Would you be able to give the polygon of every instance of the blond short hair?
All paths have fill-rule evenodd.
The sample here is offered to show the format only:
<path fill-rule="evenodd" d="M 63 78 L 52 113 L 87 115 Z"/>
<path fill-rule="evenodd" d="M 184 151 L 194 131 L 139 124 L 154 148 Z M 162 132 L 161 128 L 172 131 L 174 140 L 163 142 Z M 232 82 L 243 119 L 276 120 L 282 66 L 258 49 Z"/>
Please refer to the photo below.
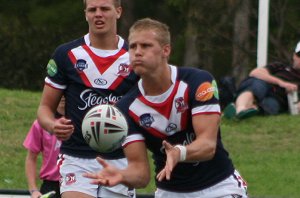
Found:
<path fill-rule="evenodd" d="M 136 31 L 153 30 L 157 33 L 157 38 L 160 44 L 163 45 L 170 44 L 171 42 L 171 38 L 169 28 L 167 25 L 159 21 L 148 18 L 144 18 L 137 21 L 132 25 L 129 31 L 129 36 L 130 38 L 130 34 Z"/>
<path fill-rule="evenodd" d="M 121 0 L 114 0 L 114 4 L 116 8 L 121 6 Z M 83 0 L 84 8 L 86 8 L 86 1 L 88 0 Z"/>

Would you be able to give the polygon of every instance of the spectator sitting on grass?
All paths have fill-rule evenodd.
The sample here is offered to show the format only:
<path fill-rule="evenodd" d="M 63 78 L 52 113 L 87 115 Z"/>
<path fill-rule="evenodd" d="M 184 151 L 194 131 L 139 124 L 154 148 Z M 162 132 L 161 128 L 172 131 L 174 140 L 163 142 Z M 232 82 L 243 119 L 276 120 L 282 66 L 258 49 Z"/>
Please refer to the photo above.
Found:
<path fill-rule="evenodd" d="M 293 64 L 291 65 L 286 64 L 278 62 L 272 63 L 267 65 L 263 67 L 256 68 L 252 70 L 247 78 L 243 81 L 241 83 L 237 90 L 237 96 L 235 102 L 228 104 L 224 110 L 224 117 L 230 119 L 234 118 L 243 119 L 251 117 L 259 113 L 267 115 L 275 115 L 282 112 L 286 112 L 288 109 L 287 93 L 294 91 L 298 91 L 299 96 L 300 76 L 300 43 L 299 41 L 293 54 Z M 298 108 L 300 108 L 300 105 L 298 101 Z"/>

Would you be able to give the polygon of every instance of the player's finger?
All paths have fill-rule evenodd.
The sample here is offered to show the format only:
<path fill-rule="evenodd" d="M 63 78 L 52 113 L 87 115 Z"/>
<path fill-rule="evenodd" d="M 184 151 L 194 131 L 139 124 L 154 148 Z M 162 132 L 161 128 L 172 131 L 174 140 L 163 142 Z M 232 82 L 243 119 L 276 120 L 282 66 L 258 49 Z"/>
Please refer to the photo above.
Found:
<path fill-rule="evenodd" d="M 96 179 L 100 177 L 96 174 L 94 173 L 85 172 L 87 173 L 83 173 L 82 176 L 88 178 L 92 179 Z"/>
<path fill-rule="evenodd" d="M 104 168 L 108 166 L 108 162 L 107 164 L 106 161 L 100 157 L 97 157 L 96 160 L 97 160 L 99 164 L 101 164 Z"/>
<path fill-rule="evenodd" d="M 64 117 L 62 117 L 61 119 L 60 117 L 60 121 L 59 119 L 60 123 L 67 125 L 68 125 L 72 124 L 72 120 L 70 119 L 68 119 Z"/>
<path fill-rule="evenodd" d="M 165 177 L 166 173 L 165 175 L 165 168 L 163 169 L 158 173 L 156 179 L 157 177 L 158 181 L 162 181 Z"/>
<path fill-rule="evenodd" d="M 106 179 L 96 179 L 94 180 L 93 180 L 89 183 L 93 184 L 105 186 L 108 186 L 109 184 L 108 180 Z"/>
<path fill-rule="evenodd" d="M 56 134 L 57 139 L 64 141 L 69 139 L 73 132 L 74 131 L 56 131 L 55 136 Z"/>
<path fill-rule="evenodd" d="M 165 140 L 162 142 L 162 143 L 165 149 L 167 150 L 172 148 L 172 145 Z"/>

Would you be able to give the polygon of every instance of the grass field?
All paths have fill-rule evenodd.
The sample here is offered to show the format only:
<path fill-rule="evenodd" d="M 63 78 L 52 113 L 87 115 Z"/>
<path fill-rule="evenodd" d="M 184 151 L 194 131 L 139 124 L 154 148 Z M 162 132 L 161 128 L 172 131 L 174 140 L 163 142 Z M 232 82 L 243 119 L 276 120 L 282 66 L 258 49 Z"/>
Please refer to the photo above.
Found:
<path fill-rule="evenodd" d="M 299 169 L 300 163 L 300 116 L 292 116 L 286 114 L 278 116 L 257 117 L 246 120 L 240 122 L 236 121 L 223 120 L 221 125 L 223 142 L 228 151 L 236 167 L 248 182 L 250 197 L 267 197 L 276 198 L 280 197 L 289 198 L 295 198 L 300 197 L 300 191 L 299 187 L 300 181 L 300 173 Z M 10 90 L 0 89 L 0 185 L 0 189 L 27 189 L 24 171 L 24 161 L 26 152 L 22 145 L 22 143 L 32 122 L 36 117 L 36 112 L 41 93 L 16 90 L 14 91 Z M 139 190 L 140 193 L 153 193 L 154 189 L 154 185 L 152 181 L 148 188 Z"/>

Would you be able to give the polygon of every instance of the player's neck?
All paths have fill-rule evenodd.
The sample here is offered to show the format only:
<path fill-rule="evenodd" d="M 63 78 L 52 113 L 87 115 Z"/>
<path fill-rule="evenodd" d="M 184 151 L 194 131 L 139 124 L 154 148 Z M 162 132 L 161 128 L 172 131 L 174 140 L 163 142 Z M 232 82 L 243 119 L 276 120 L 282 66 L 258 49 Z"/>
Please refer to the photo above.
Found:
<path fill-rule="evenodd" d="M 145 94 L 146 95 L 151 96 L 155 96 L 160 95 L 166 92 L 170 87 L 173 84 L 171 78 L 171 72 L 169 67 L 167 67 L 164 71 L 156 73 L 156 74 L 147 77 L 143 77 L 142 82 L 144 83 L 142 83 Z"/>
<path fill-rule="evenodd" d="M 90 40 L 90 45 L 95 48 L 99 49 L 108 50 L 113 50 L 118 49 L 118 45 L 119 37 L 117 35 L 113 34 L 103 34 L 101 35 L 89 34 Z"/>

